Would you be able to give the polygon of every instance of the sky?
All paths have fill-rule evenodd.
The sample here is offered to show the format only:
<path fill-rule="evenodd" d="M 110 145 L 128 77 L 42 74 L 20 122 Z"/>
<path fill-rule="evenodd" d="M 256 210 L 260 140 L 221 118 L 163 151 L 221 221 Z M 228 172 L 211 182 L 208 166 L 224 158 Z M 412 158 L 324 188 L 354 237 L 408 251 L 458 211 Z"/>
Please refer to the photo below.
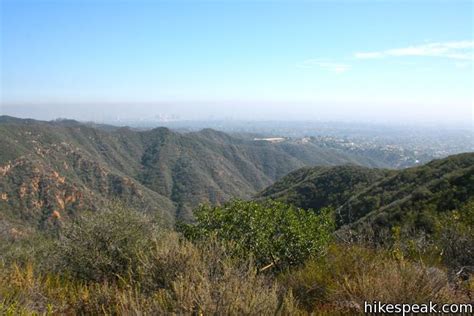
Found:
<path fill-rule="evenodd" d="M 121 119 L 138 119 L 170 116 L 185 119 L 232 119 L 393 121 L 473 123 L 473 103 L 474 79 L 473 1 L 467 1 L 244 1 L 232 0 L 208 1 L 186 0 L 161 1 L 63 0 L 50 1 L 1 0 L 1 83 L 1 114 L 46 119 L 59 117 L 103 121 Z"/>

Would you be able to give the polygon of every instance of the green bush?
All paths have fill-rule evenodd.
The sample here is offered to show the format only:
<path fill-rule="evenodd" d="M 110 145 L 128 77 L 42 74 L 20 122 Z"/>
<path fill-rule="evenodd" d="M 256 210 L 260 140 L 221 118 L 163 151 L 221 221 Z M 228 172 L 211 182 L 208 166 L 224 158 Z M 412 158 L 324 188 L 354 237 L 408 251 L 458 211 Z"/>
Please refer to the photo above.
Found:
<path fill-rule="evenodd" d="M 70 274 L 74 277 L 89 281 L 113 280 L 125 276 L 134 276 L 139 265 L 139 258 L 141 253 L 151 248 L 153 244 L 153 240 L 157 234 L 157 227 L 145 216 L 137 212 L 116 205 L 110 208 L 97 212 L 91 212 L 83 215 L 64 227 L 52 255 L 56 267 L 63 272 Z"/>
<path fill-rule="evenodd" d="M 192 240 L 201 240 L 214 236 L 219 240 L 230 243 L 234 255 L 241 257 L 254 256 L 257 266 L 262 267 L 272 265 L 281 270 L 289 266 L 301 264 L 309 257 L 320 255 L 331 238 L 334 227 L 334 222 L 332 214 L 328 209 L 324 209 L 318 214 L 312 211 L 307 211 L 275 201 L 267 201 L 262 203 L 237 200 L 218 207 L 202 206 L 195 211 L 196 224 L 181 224 L 177 227 L 188 238 Z"/>

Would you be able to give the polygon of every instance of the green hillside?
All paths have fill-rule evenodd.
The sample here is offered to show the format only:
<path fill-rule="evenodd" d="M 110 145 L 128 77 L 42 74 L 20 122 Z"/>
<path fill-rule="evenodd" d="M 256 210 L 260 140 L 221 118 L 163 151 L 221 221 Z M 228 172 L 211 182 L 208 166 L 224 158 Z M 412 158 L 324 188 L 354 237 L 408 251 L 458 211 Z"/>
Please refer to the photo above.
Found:
<path fill-rule="evenodd" d="M 349 224 L 349 227 L 360 231 L 365 230 L 369 227 L 377 233 L 397 225 L 415 230 L 419 230 L 432 233 L 440 215 L 449 211 L 464 208 L 474 197 L 474 153 L 468 153 L 453 156 L 443 159 L 434 161 L 419 167 L 406 169 L 384 178 L 375 184 L 359 192 L 345 202 L 338 210 L 340 221 L 344 224 Z"/>
<path fill-rule="evenodd" d="M 302 208 L 319 209 L 328 206 L 335 207 L 337 224 L 345 230 L 372 231 L 378 234 L 392 227 L 400 225 L 407 229 L 420 230 L 430 233 L 433 229 L 438 215 L 451 210 L 460 209 L 474 197 L 474 153 L 467 153 L 451 156 L 445 159 L 435 160 L 422 166 L 400 170 L 373 169 L 355 166 L 321 167 L 300 169 L 291 173 L 257 195 L 256 199 L 273 199 L 286 202 Z"/>
<path fill-rule="evenodd" d="M 297 205 L 302 208 L 309 209 L 318 209 L 329 206 L 336 207 L 340 205 L 341 201 L 345 201 L 351 197 L 355 191 L 359 190 L 394 172 L 392 171 L 380 169 L 372 169 L 364 167 L 349 165 L 344 165 L 346 166 L 302 168 L 289 174 L 257 195 L 257 198 L 268 198 L 282 201 L 286 203 Z"/>

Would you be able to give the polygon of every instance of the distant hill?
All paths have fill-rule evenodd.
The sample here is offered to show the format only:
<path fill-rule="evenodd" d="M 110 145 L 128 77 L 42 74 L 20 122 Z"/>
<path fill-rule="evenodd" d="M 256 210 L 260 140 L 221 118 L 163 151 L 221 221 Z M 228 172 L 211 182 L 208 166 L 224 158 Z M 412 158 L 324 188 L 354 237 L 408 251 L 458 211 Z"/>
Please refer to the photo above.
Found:
<path fill-rule="evenodd" d="M 425 165 L 401 170 L 393 170 L 373 169 L 356 166 L 348 166 L 304 168 L 291 173 L 257 195 L 256 199 L 274 199 L 284 201 L 302 208 L 312 208 L 316 210 L 328 206 L 335 207 L 338 225 L 344 229 L 363 230 L 372 230 L 377 233 L 384 229 L 397 225 L 431 232 L 434 217 L 438 214 L 447 211 L 460 208 L 474 198 L 474 153 L 466 153 L 452 156 L 442 159 L 433 161 Z"/>
<path fill-rule="evenodd" d="M 172 222 L 175 218 L 190 219 L 192 209 L 200 203 L 220 203 L 232 198 L 250 198 L 256 193 L 293 170 L 306 166 L 324 166 L 352 164 L 374 167 L 392 167 L 391 160 L 377 154 L 363 154 L 344 149 L 318 145 L 312 142 L 304 143 L 288 139 L 282 142 L 274 143 L 236 137 L 210 129 L 205 129 L 198 132 L 179 133 L 166 128 L 138 131 L 129 128 L 86 124 L 71 120 L 60 120 L 48 122 L 0 116 L 0 206 L 3 216 L 23 219 L 41 226 L 48 221 L 54 213 L 66 218 L 81 210 L 97 208 L 111 200 L 117 200 L 139 209 L 158 212 Z"/>

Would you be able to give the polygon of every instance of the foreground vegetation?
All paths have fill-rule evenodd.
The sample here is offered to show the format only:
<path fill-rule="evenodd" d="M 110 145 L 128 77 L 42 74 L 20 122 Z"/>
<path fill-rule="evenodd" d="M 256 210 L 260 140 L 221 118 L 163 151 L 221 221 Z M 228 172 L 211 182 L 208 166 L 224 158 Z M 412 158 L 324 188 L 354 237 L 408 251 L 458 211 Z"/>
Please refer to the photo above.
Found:
<path fill-rule="evenodd" d="M 446 251 L 466 264 L 468 259 L 458 256 L 448 239 L 455 236 L 457 241 L 472 237 L 472 209 L 453 212 L 447 215 L 445 228 L 435 239 L 431 239 L 438 247 L 425 248 L 407 247 L 411 243 L 395 230 L 393 236 L 394 241 L 390 247 L 370 248 L 360 244 L 345 244 L 334 238 L 334 221 L 331 211 L 309 212 L 276 202 L 259 203 L 235 201 L 220 207 L 201 207 L 197 212 L 197 222 L 192 225 L 179 225 L 178 232 L 163 226 L 160 221 L 140 213 L 115 206 L 85 215 L 70 223 L 59 223 L 47 233 L 24 235 L 14 235 L 0 244 L 0 314 L 100 314 L 287 315 L 332 312 L 362 312 L 364 301 L 380 300 L 387 302 L 421 303 L 431 301 L 446 303 L 473 301 L 474 281 L 468 274 L 458 277 L 443 258 L 442 253 Z"/>

